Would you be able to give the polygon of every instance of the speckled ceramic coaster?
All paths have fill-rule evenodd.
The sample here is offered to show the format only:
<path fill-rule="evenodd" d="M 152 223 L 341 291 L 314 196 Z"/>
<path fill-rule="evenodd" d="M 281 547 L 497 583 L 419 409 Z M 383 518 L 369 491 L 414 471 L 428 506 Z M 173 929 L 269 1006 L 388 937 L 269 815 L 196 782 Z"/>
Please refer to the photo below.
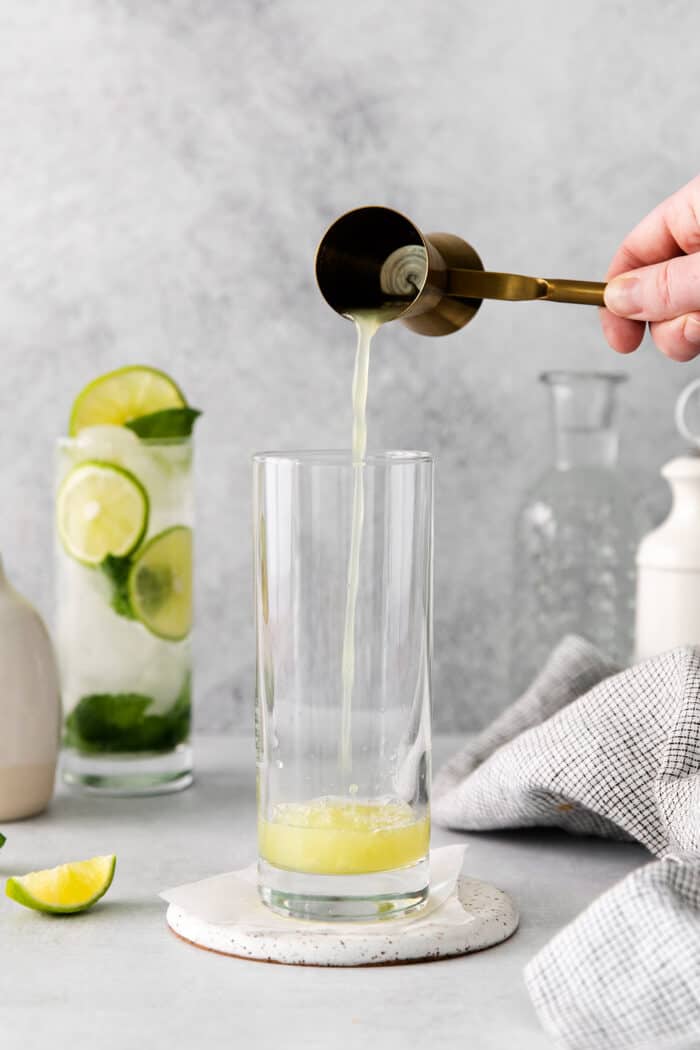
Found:
<path fill-rule="evenodd" d="M 271 913 L 269 926 L 239 918 L 234 922 L 214 923 L 195 917 L 176 904 L 170 903 L 167 913 L 167 923 L 177 935 L 199 947 L 224 954 L 254 960 L 286 964 L 324 966 L 362 966 L 416 962 L 452 957 L 491 947 L 505 940 L 517 929 L 518 910 L 508 894 L 487 883 L 461 876 L 450 896 L 435 910 L 423 917 L 418 916 L 411 921 L 391 920 L 373 925 L 364 923 L 354 929 L 348 924 L 339 925 L 283 920 Z"/>

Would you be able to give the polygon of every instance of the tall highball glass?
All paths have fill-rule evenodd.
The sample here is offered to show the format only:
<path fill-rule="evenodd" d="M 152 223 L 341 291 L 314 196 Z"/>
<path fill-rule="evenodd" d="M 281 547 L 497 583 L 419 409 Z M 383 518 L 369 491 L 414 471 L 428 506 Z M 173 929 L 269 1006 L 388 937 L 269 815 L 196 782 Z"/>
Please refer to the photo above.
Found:
<path fill-rule="evenodd" d="M 369 454 L 361 465 L 354 465 L 349 452 L 269 452 L 254 456 L 254 516 L 257 652 L 256 718 L 259 858 L 259 892 L 266 905 L 283 914 L 326 920 L 384 919 L 421 907 L 429 886 L 430 682 L 432 627 L 432 459 L 426 452 L 396 452 Z"/>
<path fill-rule="evenodd" d="M 56 634 L 64 703 L 63 779 L 73 786 L 94 793 L 133 795 L 178 791 L 192 783 L 192 753 L 190 748 L 193 500 L 191 438 L 142 440 L 125 427 L 90 427 L 76 437 L 59 440 L 57 457 Z M 127 551 L 105 554 L 110 538 L 122 536 L 125 522 L 134 526 L 137 536 Z M 87 541 L 92 536 L 102 544 L 95 554 Z"/>

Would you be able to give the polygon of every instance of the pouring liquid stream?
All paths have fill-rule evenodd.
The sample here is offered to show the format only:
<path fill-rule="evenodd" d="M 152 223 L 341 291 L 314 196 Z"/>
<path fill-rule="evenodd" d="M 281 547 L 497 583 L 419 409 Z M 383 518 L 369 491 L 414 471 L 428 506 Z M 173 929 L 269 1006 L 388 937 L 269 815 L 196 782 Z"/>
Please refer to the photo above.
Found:
<path fill-rule="evenodd" d="M 341 724 L 339 759 L 341 778 L 346 781 L 352 773 L 352 702 L 355 673 L 355 626 L 364 515 L 364 461 L 367 443 L 367 429 L 366 412 L 371 341 L 382 322 L 380 315 L 374 312 L 359 311 L 352 315 L 357 330 L 357 345 L 352 388 L 352 449 L 353 493 L 350 550 L 348 564 L 344 631 L 342 657 L 342 683 Z"/>
<path fill-rule="evenodd" d="M 398 302 L 388 302 L 378 309 L 348 311 L 358 333 L 352 390 L 352 449 L 353 491 L 350 549 L 348 563 L 345 615 L 341 671 L 342 679 L 341 704 L 341 726 L 339 748 L 339 763 L 341 780 L 349 783 L 352 773 L 352 704 L 356 667 L 355 629 L 365 505 L 364 492 L 364 462 L 367 445 L 367 419 L 366 415 L 371 342 L 378 329 L 385 323 L 394 319 L 405 304 Z M 348 783 L 349 794 L 355 794 L 356 788 Z"/>
<path fill-rule="evenodd" d="M 386 298 L 381 306 L 373 309 L 352 309 L 345 313 L 353 321 L 358 333 L 352 391 L 352 467 L 354 476 L 350 550 L 348 564 L 345 617 L 341 671 L 342 681 L 341 706 L 341 726 L 338 756 L 341 780 L 346 782 L 351 796 L 358 788 L 350 782 L 352 771 L 352 704 L 356 666 L 355 628 L 365 504 L 364 495 L 364 462 L 367 444 L 367 429 L 366 412 L 371 342 L 379 327 L 402 313 L 408 300 L 415 296 L 423 285 L 427 271 L 427 255 L 422 245 L 408 245 L 394 252 L 385 260 L 380 277 L 381 288 Z"/>

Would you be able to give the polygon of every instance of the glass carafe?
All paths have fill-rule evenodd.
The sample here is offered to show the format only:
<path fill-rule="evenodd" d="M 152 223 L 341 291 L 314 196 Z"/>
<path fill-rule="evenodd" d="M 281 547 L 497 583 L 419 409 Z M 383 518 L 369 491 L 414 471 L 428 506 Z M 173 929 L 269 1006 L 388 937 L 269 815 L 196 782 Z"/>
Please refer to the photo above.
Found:
<path fill-rule="evenodd" d="M 634 555 L 639 532 L 635 522 L 629 488 L 617 465 L 616 392 L 623 375 L 610 373 L 552 371 L 540 377 L 549 392 L 553 422 L 553 464 L 528 493 L 518 515 L 516 526 L 512 612 L 510 684 L 513 697 L 519 695 L 531 682 L 558 641 L 569 632 L 581 634 L 600 648 L 606 656 L 624 665 L 632 651 L 634 590 Z"/>

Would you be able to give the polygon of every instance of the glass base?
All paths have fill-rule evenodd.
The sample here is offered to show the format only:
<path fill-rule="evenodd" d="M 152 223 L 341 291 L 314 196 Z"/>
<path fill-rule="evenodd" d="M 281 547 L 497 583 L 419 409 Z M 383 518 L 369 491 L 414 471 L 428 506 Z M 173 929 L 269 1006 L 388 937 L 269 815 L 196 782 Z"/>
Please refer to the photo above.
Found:
<path fill-rule="evenodd" d="M 413 865 L 396 870 L 357 875 L 315 875 L 276 868 L 260 857 L 258 864 L 258 891 L 263 902 L 273 911 L 285 916 L 327 922 L 364 922 L 390 919 L 420 909 L 427 899 L 429 890 L 429 863 L 427 857 Z"/>
<path fill-rule="evenodd" d="M 136 796 L 166 794 L 183 790 L 193 784 L 192 759 L 192 747 L 187 744 L 181 744 L 174 751 L 163 754 L 149 755 L 128 754 L 120 755 L 84 755 L 72 749 L 64 750 L 61 763 L 62 780 L 72 788 L 85 793 L 112 796 Z"/>

